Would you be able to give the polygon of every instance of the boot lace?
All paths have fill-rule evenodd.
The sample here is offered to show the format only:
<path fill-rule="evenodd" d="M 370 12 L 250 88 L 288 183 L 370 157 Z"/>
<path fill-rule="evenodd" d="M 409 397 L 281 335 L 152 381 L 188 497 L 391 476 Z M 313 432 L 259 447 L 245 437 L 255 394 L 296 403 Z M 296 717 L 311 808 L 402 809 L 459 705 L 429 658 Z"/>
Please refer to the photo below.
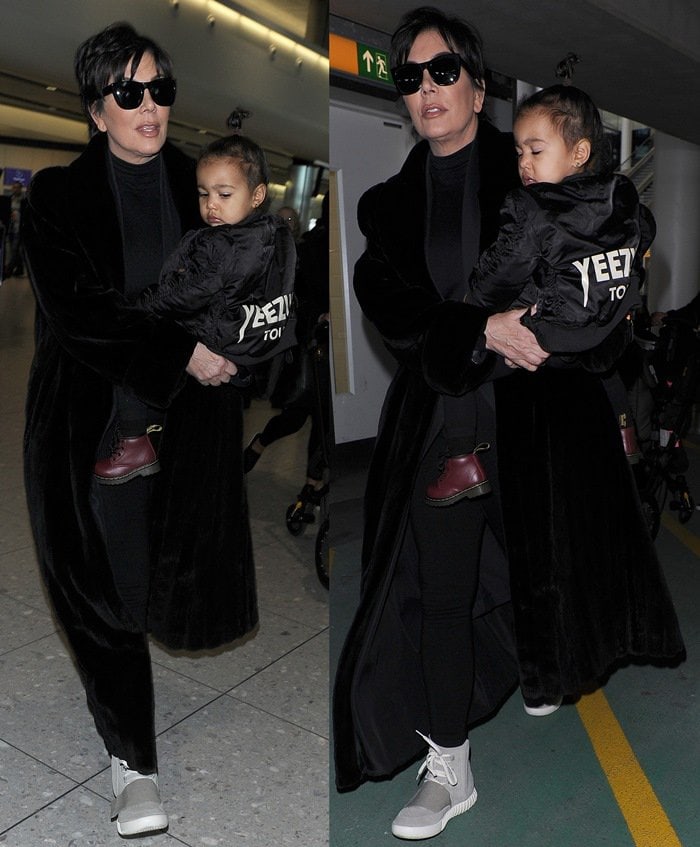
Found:
<path fill-rule="evenodd" d="M 124 452 L 124 447 L 122 437 L 117 426 L 116 428 L 115 426 L 111 439 L 109 451 L 109 460 L 114 461 L 120 459 Z"/>
<path fill-rule="evenodd" d="M 431 779 L 441 784 L 448 783 L 454 787 L 458 781 L 456 774 L 450 763 L 453 759 L 452 755 L 444 753 L 431 739 L 417 730 L 415 731 L 426 741 L 429 746 L 429 750 L 425 760 L 419 769 L 416 780 L 420 780 L 423 775 L 428 772 L 426 779 Z"/>

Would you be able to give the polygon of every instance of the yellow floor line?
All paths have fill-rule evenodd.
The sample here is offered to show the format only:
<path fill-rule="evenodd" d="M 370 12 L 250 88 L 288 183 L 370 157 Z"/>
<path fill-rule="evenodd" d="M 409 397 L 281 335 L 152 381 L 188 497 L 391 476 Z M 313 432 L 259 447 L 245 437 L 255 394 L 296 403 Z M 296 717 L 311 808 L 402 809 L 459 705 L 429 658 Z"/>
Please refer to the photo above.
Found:
<path fill-rule="evenodd" d="M 642 769 L 632 749 L 603 692 L 599 690 L 592 694 L 583 696 L 577 704 L 577 710 L 591 741 L 592 745 L 627 824 L 636 847 L 683 847 Z"/>
<path fill-rule="evenodd" d="M 700 558 L 700 538 L 684 525 L 679 522 L 677 517 L 664 512 L 661 517 L 663 527 L 670 532 L 696 556 Z M 700 517 L 700 512 L 690 520 L 697 521 Z"/>

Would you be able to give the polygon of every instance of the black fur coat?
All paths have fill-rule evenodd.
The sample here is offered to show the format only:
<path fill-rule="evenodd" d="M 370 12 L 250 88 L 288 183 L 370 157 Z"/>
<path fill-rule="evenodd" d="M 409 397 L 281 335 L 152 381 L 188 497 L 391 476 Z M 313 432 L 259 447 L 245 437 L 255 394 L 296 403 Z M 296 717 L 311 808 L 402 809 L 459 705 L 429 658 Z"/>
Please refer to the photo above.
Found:
<path fill-rule="evenodd" d="M 108 178 L 105 136 L 95 136 L 82 155 L 66 168 L 50 168 L 39 172 L 32 183 L 23 231 L 29 273 L 37 301 L 36 346 L 28 390 L 25 441 L 25 474 L 29 510 L 40 565 L 59 618 L 72 645 L 86 688 L 89 705 L 110 752 L 118 751 L 134 768 L 152 768 L 154 753 L 149 735 L 148 704 L 138 704 L 138 692 L 150 690 L 150 664 L 144 635 L 131 620 L 116 591 L 102 540 L 93 471 L 96 454 L 110 424 L 113 384 L 126 386 L 145 402 L 167 410 L 159 453 L 163 470 L 153 478 L 152 577 L 149 628 L 155 637 L 171 648 L 213 648 L 249 632 L 257 622 L 254 572 L 241 453 L 243 407 L 238 392 L 229 386 L 203 387 L 184 372 L 197 340 L 173 324 L 148 317 L 125 301 L 120 227 Z M 198 225 L 194 162 L 167 143 L 162 152 L 170 188 L 183 232 Z M 123 739 L 118 727 L 134 723 Z M 115 703 L 125 710 L 115 721 Z M 122 705 L 133 695 L 134 707 Z"/>
<path fill-rule="evenodd" d="M 584 371 L 543 368 L 536 374 L 520 372 L 493 382 L 497 423 L 495 434 L 508 562 L 506 567 L 497 545 L 486 538 L 480 566 L 480 586 L 474 611 L 476 675 L 470 723 L 487 718 L 519 682 L 526 697 L 545 698 L 578 693 L 597 682 L 615 662 L 630 656 L 677 657 L 684 650 L 675 615 L 640 509 L 614 416 L 598 378 Z M 415 147 L 398 175 L 363 196 L 357 213 L 368 244 L 355 269 L 355 289 L 365 315 L 376 326 L 400 364 L 385 401 L 367 488 L 361 601 L 343 649 L 336 678 L 333 708 L 337 788 L 348 790 L 367 778 L 388 776 L 420 753 L 423 745 L 415 730 L 428 725 L 420 665 L 420 600 L 416 569 L 416 550 L 408 522 L 408 504 L 421 457 L 440 426 L 438 395 L 489 391 L 490 357 L 473 359 L 488 314 L 483 308 L 441 299 L 429 277 L 424 254 L 427 143 Z M 482 249 L 496 238 L 499 205 L 516 180 L 511 140 L 481 123 L 478 134 Z"/>

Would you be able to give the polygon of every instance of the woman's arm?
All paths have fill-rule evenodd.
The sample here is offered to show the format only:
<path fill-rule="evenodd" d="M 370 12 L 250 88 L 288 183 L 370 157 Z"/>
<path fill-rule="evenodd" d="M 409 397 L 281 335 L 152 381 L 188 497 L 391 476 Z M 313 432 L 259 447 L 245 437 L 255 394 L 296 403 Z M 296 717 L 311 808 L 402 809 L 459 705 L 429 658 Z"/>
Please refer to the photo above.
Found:
<path fill-rule="evenodd" d="M 433 313 L 442 300 L 429 277 L 425 263 L 412 262 L 410 258 L 422 255 L 422 245 L 409 244 L 411 257 L 407 256 L 401 244 L 393 240 L 377 207 L 382 186 L 377 186 L 362 196 L 358 209 L 358 221 L 366 242 L 365 251 L 355 265 L 354 276 L 354 290 L 364 314 L 379 332 L 391 352 L 402 362 L 416 361 L 423 334 L 431 321 Z"/>
<path fill-rule="evenodd" d="M 427 383 L 436 391 L 451 395 L 459 395 L 471 390 L 488 378 L 494 362 L 488 351 L 503 354 L 515 365 L 535 370 L 548 356 L 539 346 L 532 333 L 518 322 L 524 310 L 491 316 L 485 308 L 466 303 L 442 300 L 430 279 L 422 279 L 416 272 L 414 259 L 417 253 L 416 245 L 411 244 L 408 256 L 383 236 L 383 228 L 376 224 L 374 195 L 379 189 L 372 189 L 362 199 L 358 213 L 361 228 L 367 239 L 367 246 L 355 269 L 355 290 L 364 313 L 380 332 L 389 348 L 400 361 L 421 371 Z"/>
<path fill-rule="evenodd" d="M 38 174 L 32 184 L 23 221 L 23 237 L 28 268 L 38 306 L 55 338 L 69 355 L 116 384 L 128 386 L 145 402 L 166 407 L 184 383 L 185 371 L 195 346 L 195 340 L 174 325 L 149 319 L 144 313 L 130 306 L 121 293 L 98 278 L 97 271 L 70 225 L 70 214 L 63 207 L 63 198 L 67 195 L 63 169 L 49 169 Z"/>

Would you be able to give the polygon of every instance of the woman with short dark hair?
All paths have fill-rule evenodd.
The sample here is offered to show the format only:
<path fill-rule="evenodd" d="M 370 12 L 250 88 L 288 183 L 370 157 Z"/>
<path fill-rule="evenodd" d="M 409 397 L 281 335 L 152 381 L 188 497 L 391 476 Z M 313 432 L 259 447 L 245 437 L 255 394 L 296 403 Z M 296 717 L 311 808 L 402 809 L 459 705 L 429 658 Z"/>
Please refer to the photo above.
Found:
<path fill-rule="evenodd" d="M 36 349 L 28 389 L 25 461 L 28 504 L 40 565 L 53 604 L 73 651 L 96 726 L 112 759 L 113 813 L 121 836 L 163 830 L 169 825 L 158 792 L 153 690 L 148 633 L 172 649 L 212 649 L 244 635 L 257 624 L 255 583 L 242 464 L 242 396 L 228 384 L 237 368 L 170 321 L 153 319 L 132 304 L 144 289 L 157 281 L 163 260 L 178 244 L 183 233 L 200 225 L 194 163 L 165 140 L 176 89 L 170 58 L 155 42 L 136 33 L 129 24 L 115 24 L 87 40 L 77 51 L 75 69 L 92 137 L 85 151 L 70 166 L 39 171 L 30 188 L 24 231 L 28 269 L 37 300 Z M 96 459 L 109 455 L 114 438 L 113 398 L 118 389 L 138 407 L 158 408 L 164 416 L 159 453 L 161 472 L 114 486 L 97 485 L 92 475 Z"/>
<path fill-rule="evenodd" d="M 496 240 L 503 197 L 518 184 L 513 141 L 481 119 L 484 88 L 480 38 L 470 26 L 429 6 L 407 12 L 392 40 L 393 79 L 422 141 L 413 148 L 399 173 L 367 191 L 360 200 L 357 219 L 368 243 L 355 268 L 354 286 L 361 307 L 398 362 L 384 405 L 366 492 L 361 600 L 340 659 L 333 702 L 337 788 L 350 790 L 365 779 L 387 777 L 425 752 L 419 789 L 393 819 L 392 834 L 409 840 L 431 838 L 477 801 L 470 761 L 469 726 L 493 714 L 519 683 L 528 713 L 544 716 L 601 679 L 621 657 L 681 658 L 683 646 L 674 611 L 641 512 L 615 418 L 598 376 L 579 369 L 540 367 L 548 357 L 522 322 L 524 307 L 497 315 L 464 301 L 469 275 L 481 251 Z M 426 502 L 426 489 L 440 460 L 453 456 L 445 425 L 447 405 L 457 397 L 474 406 L 478 437 L 492 492 L 436 505 Z M 500 357 L 519 368 L 510 372 Z"/>

